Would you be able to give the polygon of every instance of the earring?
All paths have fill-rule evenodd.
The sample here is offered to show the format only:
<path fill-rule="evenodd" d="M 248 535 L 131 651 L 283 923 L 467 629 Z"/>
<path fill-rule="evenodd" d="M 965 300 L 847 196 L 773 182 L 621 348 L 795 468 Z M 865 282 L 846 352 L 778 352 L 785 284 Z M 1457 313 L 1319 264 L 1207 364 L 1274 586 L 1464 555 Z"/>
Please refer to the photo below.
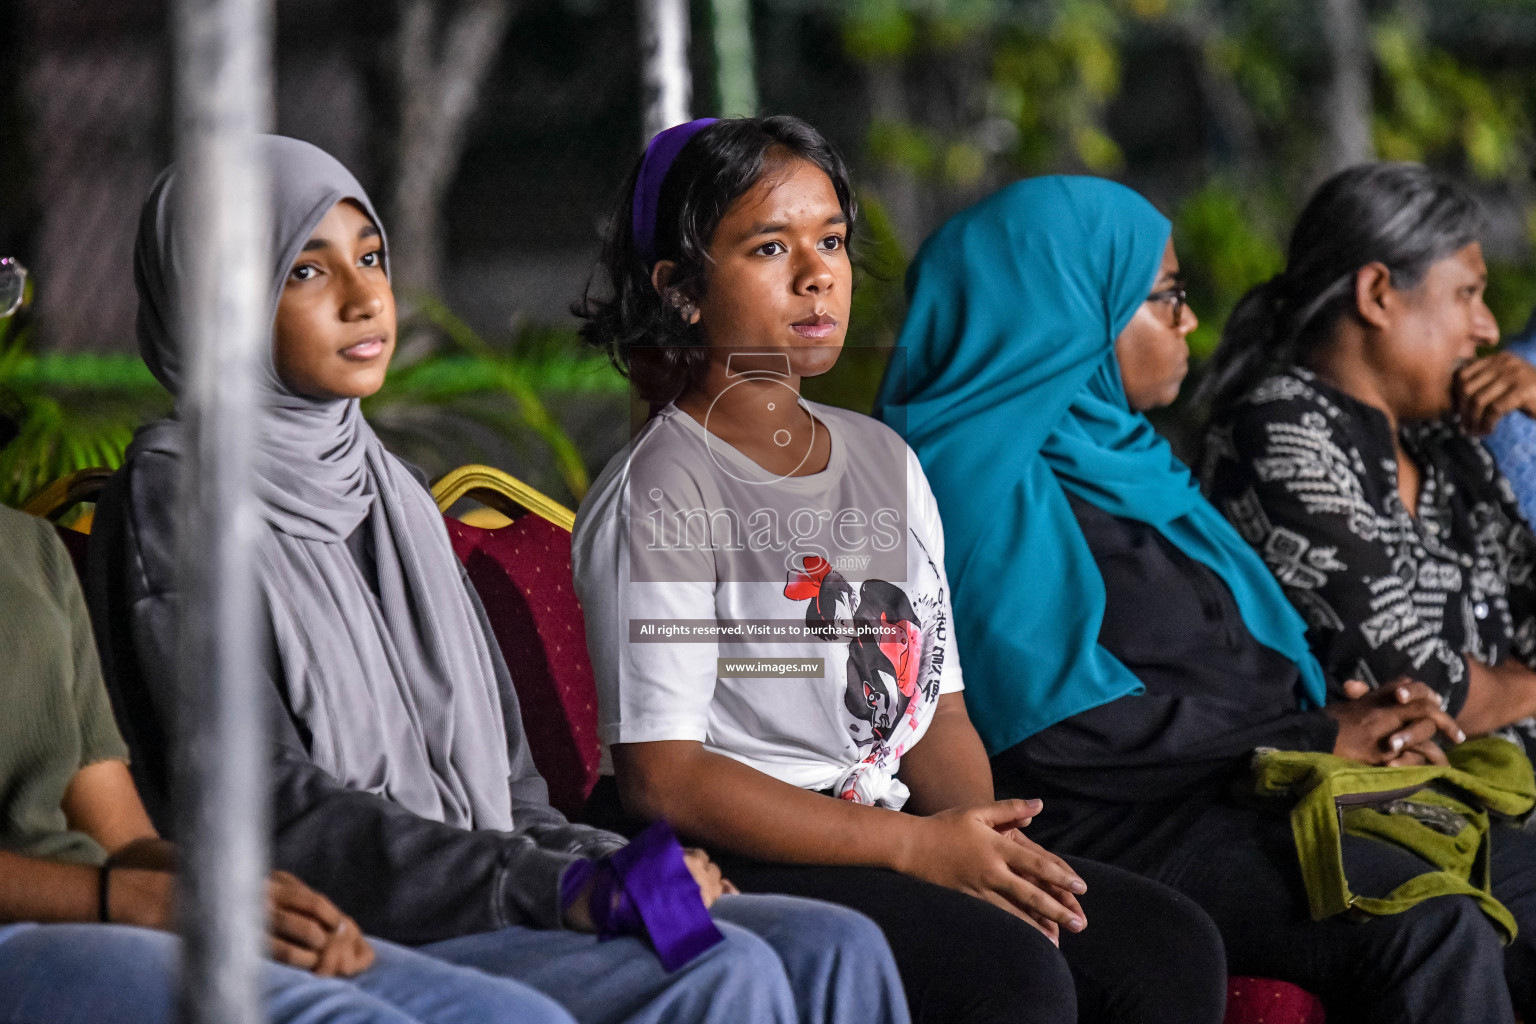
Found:
<path fill-rule="evenodd" d="M 672 305 L 685 322 L 692 323 L 697 316 L 699 311 L 695 305 L 679 293 L 673 293 L 671 297 Z"/>

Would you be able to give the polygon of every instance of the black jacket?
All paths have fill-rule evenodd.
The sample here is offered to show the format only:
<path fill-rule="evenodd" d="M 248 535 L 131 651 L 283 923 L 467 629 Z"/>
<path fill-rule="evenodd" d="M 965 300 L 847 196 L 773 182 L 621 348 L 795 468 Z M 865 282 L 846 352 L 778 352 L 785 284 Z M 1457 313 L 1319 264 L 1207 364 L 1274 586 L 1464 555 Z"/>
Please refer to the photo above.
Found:
<path fill-rule="evenodd" d="M 547 789 L 530 756 L 513 684 L 483 610 L 465 576 L 497 672 L 512 770 L 514 832 L 471 831 L 423 818 L 383 797 L 347 788 L 309 760 L 304 724 L 285 704 L 274 651 L 267 651 L 275 866 L 290 871 L 332 900 L 371 934 L 414 945 L 515 925 L 559 927 L 558 891 L 561 874 L 575 859 L 599 856 L 624 844 L 616 834 L 569 822 L 548 803 Z M 176 600 L 172 495 L 177 494 L 176 463 L 152 451 L 135 457 L 116 474 L 98 503 L 90 547 L 88 596 L 114 707 L 133 754 L 134 776 L 157 827 L 170 835 L 170 753 L 176 665 L 173 613 Z M 372 579 L 371 551 L 348 541 L 366 576 Z"/>
<path fill-rule="evenodd" d="M 1104 581 L 1107 598 L 1098 642 L 1144 682 L 1145 694 L 1123 697 L 1071 717 L 994 756 L 993 765 L 1000 796 L 1043 797 L 1046 809 L 1030 828 L 1030 836 L 1059 851 L 1099 858 L 1146 871 L 1211 801 L 1225 799 L 1257 747 L 1331 751 L 1337 735 L 1337 723 L 1321 710 L 1301 711 L 1297 698 L 1298 666 L 1259 643 L 1248 632 L 1231 591 L 1216 574 L 1178 550 L 1151 526 L 1114 516 L 1069 493 L 1069 501 Z"/>

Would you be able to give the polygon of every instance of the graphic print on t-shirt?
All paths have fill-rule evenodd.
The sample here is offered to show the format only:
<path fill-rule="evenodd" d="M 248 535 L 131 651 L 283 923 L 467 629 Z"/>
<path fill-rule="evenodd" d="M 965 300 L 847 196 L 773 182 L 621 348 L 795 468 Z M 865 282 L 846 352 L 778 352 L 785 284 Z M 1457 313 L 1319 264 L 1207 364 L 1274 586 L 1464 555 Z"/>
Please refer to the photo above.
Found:
<path fill-rule="evenodd" d="M 910 753 L 931 722 L 941 693 L 963 691 L 961 662 L 948 634 L 952 628 L 938 508 L 915 455 L 890 428 L 868 417 L 807 402 L 833 441 L 831 460 L 822 472 L 755 485 L 750 461 L 713 441 L 693 418 L 671 406 L 649 422 L 633 450 L 604 469 L 584 504 L 573 538 L 573 560 L 599 695 L 599 733 L 605 744 L 688 740 L 799 788 L 899 810 L 910 795 L 897 775 L 902 752 Z M 711 448 L 731 462 L 732 475 L 719 471 Z M 855 617 L 873 626 L 856 645 Z"/>
<path fill-rule="evenodd" d="M 858 801 L 857 782 L 869 768 L 885 768 L 899 760 L 938 699 L 946 633 L 942 588 L 921 594 L 915 604 L 904 589 L 882 579 L 863 580 L 856 593 L 853 584 L 820 556 L 806 556 L 800 569 L 790 573 L 783 594 L 794 601 L 807 601 L 806 622 L 809 632 L 832 643 L 845 637 L 848 648 L 843 705 L 850 717 L 848 731 L 864 756 L 837 788 L 839 798 Z M 915 533 L 912 537 L 934 577 L 939 574 Z"/>

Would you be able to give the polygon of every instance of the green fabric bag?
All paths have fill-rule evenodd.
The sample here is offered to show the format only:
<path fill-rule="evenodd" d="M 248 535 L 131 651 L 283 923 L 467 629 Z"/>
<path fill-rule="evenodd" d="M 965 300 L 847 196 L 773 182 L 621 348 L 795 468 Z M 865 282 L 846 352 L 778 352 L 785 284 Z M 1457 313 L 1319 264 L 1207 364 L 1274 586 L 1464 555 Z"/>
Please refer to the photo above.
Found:
<path fill-rule="evenodd" d="M 1349 910 L 1375 915 L 1397 914 L 1432 896 L 1456 894 L 1472 896 L 1503 932 L 1506 945 L 1518 932 L 1513 916 L 1490 894 L 1490 812 L 1502 818 L 1523 819 L 1536 805 L 1536 777 L 1523 750 L 1499 737 L 1480 737 L 1447 750 L 1450 767 L 1376 768 L 1330 754 L 1262 749 L 1255 753 L 1253 768 L 1257 793 L 1263 797 L 1293 799 L 1292 829 L 1314 921 Z M 1436 866 L 1379 898 L 1352 893 L 1342 862 L 1341 832 L 1403 847 Z"/>

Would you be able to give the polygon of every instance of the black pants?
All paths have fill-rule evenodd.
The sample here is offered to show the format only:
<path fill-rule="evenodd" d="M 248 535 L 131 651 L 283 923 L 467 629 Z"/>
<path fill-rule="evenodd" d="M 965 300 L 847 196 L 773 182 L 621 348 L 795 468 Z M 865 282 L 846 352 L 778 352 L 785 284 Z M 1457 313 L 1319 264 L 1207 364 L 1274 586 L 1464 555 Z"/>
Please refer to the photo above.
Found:
<path fill-rule="evenodd" d="M 1401 914 L 1360 919 L 1338 916 L 1319 922 L 1311 920 L 1288 819 L 1219 802 L 1209 807 L 1146 874 L 1193 898 L 1213 918 L 1225 942 L 1231 973 L 1279 978 L 1300 985 L 1324 999 L 1330 1020 L 1388 1024 L 1459 1022 L 1505 1024 L 1513 1020 L 1511 1001 L 1527 1020 L 1536 1019 L 1536 837 L 1509 826 L 1496 825 L 1492 843 L 1493 892 L 1519 922 L 1520 935 L 1510 947 L 1501 947 L 1499 933 L 1470 897 L 1446 896 L 1429 899 Z M 1397 847 L 1346 835 L 1344 843 L 1345 871 L 1355 892 L 1379 897 L 1427 868 L 1425 861 Z M 1047 823 L 1043 835 L 1033 836 L 1053 847 Z"/>
<path fill-rule="evenodd" d="M 764 864 L 726 855 L 718 858 L 726 876 L 744 891 L 783 893 L 826 900 L 860 911 L 880 924 L 895 954 L 915 1024 L 1115 1022 L 1125 1024 L 1219 1024 L 1224 1013 L 1226 970 L 1219 937 L 1206 915 L 1189 900 L 1164 887 L 1118 869 L 1082 859 L 1069 861 L 1089 887 L 1081 902 L 1090 924 L 1081 934 L 1062 933 L 1060 950 L 1030 925 L 980 899 L 885 869 Z"/>

